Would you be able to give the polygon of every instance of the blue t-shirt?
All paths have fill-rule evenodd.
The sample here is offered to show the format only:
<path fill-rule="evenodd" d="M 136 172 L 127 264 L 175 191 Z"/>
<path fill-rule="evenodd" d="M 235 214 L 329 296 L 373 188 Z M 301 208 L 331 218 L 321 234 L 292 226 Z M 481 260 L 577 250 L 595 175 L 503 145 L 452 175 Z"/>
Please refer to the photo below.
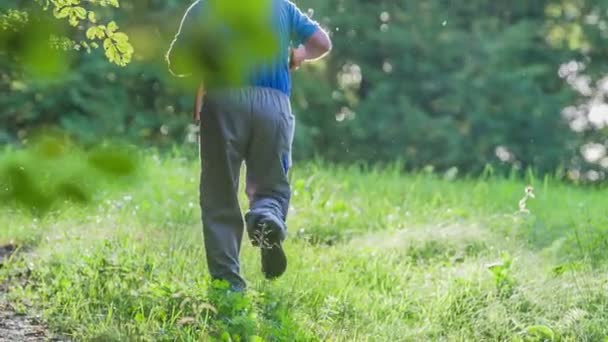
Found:
<path fill-rule="evenodd" d="M 259 65 L 252 71 L 250 77 L 247 77 L 247 86 L 264 87 L 272 88 L 289 95 L 291 91 L 291 80 L 289 66 L 289 49 L 291 45 L 298 45 L 303 43 L 313 34 L 319 29 L 319 25 L 300 11 L 295 4 L 287 0 L 270 0 L 272 3 L 272 27 L 277 41 L 278 55 L 270 61 Z M 171 49 L 180 44 L 186 44 L 184 34 L 197 20 L 206 20 L 204 17 L 206 0 L 198 0 L 190 6 L 183 19 L 179 31 L 172 44 Z M 182 48 L 187 48 L 187 46 L 182 46 Z"/>

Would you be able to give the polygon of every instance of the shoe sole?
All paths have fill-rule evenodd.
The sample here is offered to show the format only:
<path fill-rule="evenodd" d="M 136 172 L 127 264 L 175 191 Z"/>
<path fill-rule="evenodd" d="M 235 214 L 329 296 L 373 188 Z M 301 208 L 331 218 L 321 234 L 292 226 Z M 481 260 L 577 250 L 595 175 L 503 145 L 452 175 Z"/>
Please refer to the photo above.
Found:
<path fill-rule="evenodd" d="M 262 223 L 260 231 L 263 238 L 258 240 L 261 250 L 261 254 L 262 272 L 267 279 L 275 279 L 281 276 L 286 271 L 287 265 L 287 259 L 283 249 L 280 234 L 277 228 L 269 226 L 268 223 Z"/>

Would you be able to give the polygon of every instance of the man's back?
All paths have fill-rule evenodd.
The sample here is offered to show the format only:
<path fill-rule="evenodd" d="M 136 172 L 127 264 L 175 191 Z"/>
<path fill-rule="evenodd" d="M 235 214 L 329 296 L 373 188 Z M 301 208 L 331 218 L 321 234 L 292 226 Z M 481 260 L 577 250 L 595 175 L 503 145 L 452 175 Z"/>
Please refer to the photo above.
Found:
<path fill-rule="evenodd" d="M 254 86 L 268 87 L 277 89 L 289 95 L 291 90 L 291 85 L 289 69 L 289 61 L 288 57 L 290 45 L 298 45 L 304 42 L 318 29 L 318 25 L 306 16 L 292 3 L 286 0 L 274 0 L 275 6 L 273 16 L 278 45 L 278 55 L 277 60 L 273 61 L 266 66 L 262 65 L 257 73 L 253 76 L 252 82 Z"/>
<path fill-rule="evenodd" d="M 292 2 L 285 0 L 258 0 L 259 6 L 271 11 L 268 22 L 261 13 L 251 13 L 260 18 L 253 18 L 245 24 L 230 16 L 239 16 L 243 13 L 218 15 L 218 0 L 198 0 L 186 12 L 179 31 L 171 47 L 168 56 L 172 69 L 180 69 L 177 55 L 197 56 L 188 64 L 201 64 L 207 88 L 215 87 L 214 82 L 218 79 L 232 83 L 235 78 L 244 86 L 265 87 L 275 89 L 289 95 L 291 90 L 291 83 L 288 58 L 290 46 L 303 43 L 318 30 L 319 26 L 300 11 Z M 209 34 L 200 34 L 205 31 Z M 238 4 L 231 7 L 237 8 Z"/>

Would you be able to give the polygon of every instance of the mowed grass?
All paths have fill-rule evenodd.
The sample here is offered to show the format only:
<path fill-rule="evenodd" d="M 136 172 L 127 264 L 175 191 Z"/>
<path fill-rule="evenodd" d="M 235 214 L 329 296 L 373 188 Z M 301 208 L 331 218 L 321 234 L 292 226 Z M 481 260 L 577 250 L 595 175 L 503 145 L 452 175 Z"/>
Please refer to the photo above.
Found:
<path fill-rule="evenodd" d="M 67 205 L 37 220 L 17 209 L 3 209 L 0 219 L 0 240 L 26 246 L 0 270 L 0 280 L 11 284 L 7 298 L 17 310 L 39 312 L 55 331 L 74 340 L 121 341 L 493 341 L 608 341 L 608 240 L 607 193 L 603 190 L 564 185 L 547 179 L 511 180 L 498 177 L 458 180 L 431 173 L 403 174 L 398 168 L 366 169 L 313 164 L 297 164 L 291 175 L 294 192 L 289 221 L 290 235 L 285 247 L 290 261 L 287 274 L 274 282 L 265 281 L 260 271 L 259 251 L 243 241 L 242 268 L 250 290 L 244 295 L 226 293 L 224 284 L 210 283 L 207 275 L 198 202 L 198 161 L 182 157 L 161 158 L 154 156 L 144 158 L 142 177 L 129 186 L 106 187 L 91 206 Z M 537 198 L 527 201 L 528 214 L 518 212 L 518 204 L 529 182 Z"/>

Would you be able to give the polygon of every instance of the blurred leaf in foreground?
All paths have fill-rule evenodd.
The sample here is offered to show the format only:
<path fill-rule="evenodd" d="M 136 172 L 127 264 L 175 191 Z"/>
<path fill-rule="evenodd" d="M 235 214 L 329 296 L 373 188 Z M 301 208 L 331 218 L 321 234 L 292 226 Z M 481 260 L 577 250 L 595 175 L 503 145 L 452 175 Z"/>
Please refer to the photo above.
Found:
<path fill-rule="evenodd" d="M 4 29 L 0 29 L 0 54 L 5 54 L 22 68 L 23 71 L 31 77 L 43 79 L 54 79 L 61 75 L 65 74 L 70 64 L 69 56 L 64 50 L 53 44 L 52 36 L 62 36 L 65 32 L 65 28 L 61 23 L 46 16 L 41 15 L 39 12 L 30 12 L 29 15 L 24 17 L 23 22 L 20 22 L 18 27 L 14 26 Z"/>
<path fill-rule="evenodd" d="M 137 162 L 132 151 L 125 147 L 114 146 L 116 147 L 103 147 L 95 149 L 89 153 L 88 161 L 96 169 L 109 175 L 120 176 L 126 176 L 132 174 L 137 167 Z"/>
<path fill-rule="evenodd" d="M 227 1 L 212 0 L 204 2 L 199 2 L 192 6 L 187 13 L 179 32 L 167 53 L 167 59 L 171 72 L 178 76 L 194 76 L 184 80 L 188 87 L 194 86 L 203 79 L 207 87 L 241 86 L 253 72 L 260 67 L 273 62 L 276 57 L 280 59 L 278 41 L 273 30 L 272 21 L 272 2 L 268 0 L 253 0 L 245 2 L 231 0 Z"/>
<path fill-rule="evenodd" d="M 88 151 L 78 147 L 68 139 L 58 134 L 47 134 L 36 137 L 26 148 L 15 150 L 7 149 L 0 154 L 0 206 L 16 206 L 23 207 L 37 215 L 43 215 L 65 201 L 84 205 L 90 203 L 98 190 L 106 187 L 108 183 L 114 184 L 131 183 L 138 169 L 138 160 L 136 152 L 126 147 L 108 145 Z"/>

